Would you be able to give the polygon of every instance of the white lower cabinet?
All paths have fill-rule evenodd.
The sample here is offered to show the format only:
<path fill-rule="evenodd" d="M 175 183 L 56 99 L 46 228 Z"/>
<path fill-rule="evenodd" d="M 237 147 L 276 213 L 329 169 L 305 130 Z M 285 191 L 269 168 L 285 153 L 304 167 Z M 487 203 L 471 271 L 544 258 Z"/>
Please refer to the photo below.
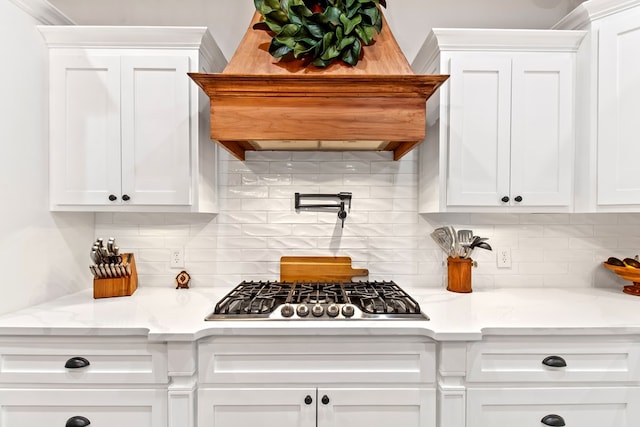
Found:
<path fill-rule="evenodd" d="M 533 336 L 525 337 L 489 336 L 480 341 L 467 344 L 466 377 L 466 427 L 482 427 L 503 425 L 532 426 L 600 426 L 622 427 L 640 425 L 640 343 L 634 336 Z"/>
<path fill-rule="evenodd" d="M 436 427 L 435 344 L 428 339 L 415 337 L 316 337 L 312 340 L 298 337 L 214 337 L 200 341 L 198 351 L 198 427 L 230 427 L 259 425 L 269 427 L 349 427 L 353 426 L 386 427 L 393 425 L 408 427 Z"/>
<path fill-rule="evenodd" d="M 526 427 L 557 426 L 604 427 L 602 426 L 621 427 L 638 425 L 640 418 L 640 387 L 596 388 L 541 388 L 531 389 L 521 388 L 517 389 L 507 388 L 495 389 L 477 388 L 469 389 L 467 395 L 467 427 L 510 426 Z"/>
<path fill-rule="evenodd" d="M 149 343 L 145 336 L 137 337 L 84 337 L 46 336 L 12 337 L 0 337 L 0 427 L 11 427 L 23 425 L 61 427 L 111 427 L 115 426 L 156 427 L 167 427 L 168 382 L 167 349 L 164 343 Z"/>
<path fill-rule="evenodd" d="M 139 427 L 166 427 L 166 390 L 142 390 L 120 389 L 98 390 L 70 389 L 0 389 L 0 426 L 7 427 L 18 426 L 81 427 L 87 426 L 96 427 L 134 426 Z"/>
<path fill-rule="evenodd" d="M 326 388 L 300 388 L 202 389 L 198 393 L 199 426 L 248 426 L 261 425 L 267 427 L 348 427 L 361 425 L 369 427 L 387 427 L 391 425 L 399 425 L 411 427 L 431 426 L 435 411 L 435 391 L 431 389 L 409 388 Z"/>

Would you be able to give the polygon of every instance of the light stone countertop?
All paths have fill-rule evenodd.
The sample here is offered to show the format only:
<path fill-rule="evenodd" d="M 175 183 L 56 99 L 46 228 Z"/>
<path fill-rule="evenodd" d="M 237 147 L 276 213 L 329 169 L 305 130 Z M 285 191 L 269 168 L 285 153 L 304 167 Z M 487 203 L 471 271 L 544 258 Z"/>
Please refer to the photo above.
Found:
<path fill-rule="evenodd" d="M 443 341 L 478 340 L 487 335 L 611 335 L 640 334 L 640 298 L 622 293 L 621 289 L 567 288 L 542 288 L 479 290 L 469 294 L 455 294 L 442 289 L 404 289 L 420 303 L 423 312 L 430 317 L 430 321 L 392 320 L 341 320 L 203 321 L 204 317 L 213 311 L 215 303 L 231 290 L 214 288 L 168 289 L 140 287 L 131 297 L 93 299 L 90 289 L 12 313 L 0 316 L 0 335 L 73 335 L 80 336 L 147 335 L 151 341 L 189 341 L 213 335 L 420 335 Z"/>

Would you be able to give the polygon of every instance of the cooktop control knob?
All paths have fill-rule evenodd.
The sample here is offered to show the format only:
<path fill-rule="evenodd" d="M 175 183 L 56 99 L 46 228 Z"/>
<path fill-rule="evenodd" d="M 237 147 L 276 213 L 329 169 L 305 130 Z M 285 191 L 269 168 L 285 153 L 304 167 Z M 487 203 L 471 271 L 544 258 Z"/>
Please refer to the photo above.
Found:
<path fill-rule="evenodd" d="M 281 315 L 284 317 L 291 317 L 294 313 L 294 309 L 292 305 L 290 304 L 285 304 L 281 309 Z"/>
<path fill-rule="evenodd" d="M 311 310 L 314 317 L 321 317 L 324 313 L 324 308 L 323 306 L 319 304 L 315 304 Z"/>
<path fill-rule="evenodd" d="M 355 311 L 353 305 L 349 304 L 346 304 L 342 306 L 342 315 L 346 317 L 351 317 L 354 315 Z"/>
<path fill-rule="evenodd" d="M 297 311 L 298 316 L 302 317 L 306 317 L 309 313 L 309 309 L 307 305 L 305 304 L 300 304 L 297 308 L 296 313 Z"/>
<path fill-rule="evenodd" d="M 331 304 L 327 307 L 326 311 L 328 316 L 332 317 L 336 317 L 340 312 L 340 311 L 339 307 L 335 304 Z"/>

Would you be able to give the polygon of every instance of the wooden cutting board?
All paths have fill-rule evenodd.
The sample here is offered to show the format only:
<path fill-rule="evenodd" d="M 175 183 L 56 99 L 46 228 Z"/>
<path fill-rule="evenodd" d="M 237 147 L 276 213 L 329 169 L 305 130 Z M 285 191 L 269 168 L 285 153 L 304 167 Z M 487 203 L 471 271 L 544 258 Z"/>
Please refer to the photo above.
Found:
<path fill-rule="evenodd" d="M 280 281 L 286 282 L 297 281 L 326 281 L 349 282 L 354 277 L 368 276 L 369 272 L 368 269 L 355 269 L 351 267 L 352 261 L 350 257 L 325 257 L 303 256 L 286 256 L 281 258 L 280 269 Z"/>

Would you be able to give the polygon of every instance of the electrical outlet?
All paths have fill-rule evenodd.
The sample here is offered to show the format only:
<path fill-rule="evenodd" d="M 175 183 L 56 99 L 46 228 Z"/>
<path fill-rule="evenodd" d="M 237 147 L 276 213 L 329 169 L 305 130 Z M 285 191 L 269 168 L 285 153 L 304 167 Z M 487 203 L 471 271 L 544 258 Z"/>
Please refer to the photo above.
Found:
<path fill-rule="evenodd" d="M 171 268 L 183 268 L 184 266 L 184 248 L 179 248 L 171 250 L 170 265 Z"/>
<path fill-rule="evenodd" d="M 510 248 L 502 248 L 497 251 L 497 268 L 511 268 L 512 264 L 511 256 L 511 252 Z"/>

